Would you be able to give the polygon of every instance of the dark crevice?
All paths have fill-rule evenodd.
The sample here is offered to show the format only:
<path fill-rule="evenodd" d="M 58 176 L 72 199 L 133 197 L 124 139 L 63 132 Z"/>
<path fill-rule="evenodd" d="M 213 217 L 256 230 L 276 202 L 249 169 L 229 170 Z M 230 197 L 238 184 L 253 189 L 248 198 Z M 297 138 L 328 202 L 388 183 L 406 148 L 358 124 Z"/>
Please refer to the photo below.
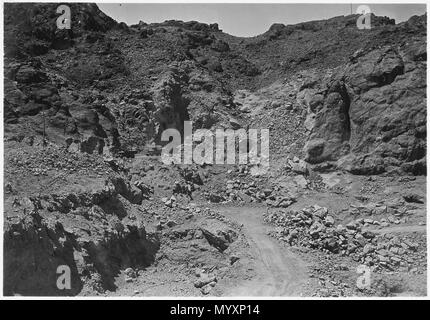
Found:
<path fill-rule="evenodd" d="M 402 65 L 398 65 L 389 72 L 387 72 L 380 74 L 375 75 L 371 75 L 368 80 L 375 83 L 376 87 L 380 87 L 391 84 L 395 80 L 398 75 L 400 75 L 404 74 L 404 66 Z"/>
<path fill-rule="evenodd" d="M 351 103 L 349 95 L 345 86 L 346 85 L 342 85 L 342 87 L 340 91 L 341 96 L 344 103 L 342 107 L 341 111 L 344 117 L 343 125 L 344 127 L 342 138 L 343 141 L 349 141 L 351 136 L 351 124 L 349 112 L 350 108 L 350 103 Z"/>

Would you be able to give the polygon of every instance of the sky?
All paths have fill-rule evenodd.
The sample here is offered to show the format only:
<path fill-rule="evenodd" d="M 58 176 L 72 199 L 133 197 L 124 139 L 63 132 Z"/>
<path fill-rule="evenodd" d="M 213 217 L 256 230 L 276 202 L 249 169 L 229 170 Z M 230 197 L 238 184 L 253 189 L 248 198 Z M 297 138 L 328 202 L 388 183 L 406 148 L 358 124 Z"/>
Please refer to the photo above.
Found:
<path fill-rule="evenodd" d="M 254 36 L 266 32 L 273 23 L 294 24 L 307 21 L 325 19 L 337 16 L 350 14 L 351 4 L 279 4 L 256 4 L 238 3 L 234 4 L 218 3 L 209 3 L 205 4 L 191 3 L 184 4 L 174 3 L 151 3 L 124 3 L 120 4 L 108 3 L 97 3 L 100 9 L 118 22 L 124 22 L 129 25 L 138 23 L 140 19 L 147 23 L 162 22 L 170 19 L 188 21 L 193 20 L 206 23 L 218 23 L 220 29 L 229 34 L 236 36 L 247 37 Z M 376 4 L 366 3 L 374 14 L 378 16 L 388 16 L 395 19 L 396 23 L 405 21 L 414 15 L 423 15 L 426 11 L 426 4 Z M 354 14 L 360 4 L 356 3 L 351 7 Z"/>

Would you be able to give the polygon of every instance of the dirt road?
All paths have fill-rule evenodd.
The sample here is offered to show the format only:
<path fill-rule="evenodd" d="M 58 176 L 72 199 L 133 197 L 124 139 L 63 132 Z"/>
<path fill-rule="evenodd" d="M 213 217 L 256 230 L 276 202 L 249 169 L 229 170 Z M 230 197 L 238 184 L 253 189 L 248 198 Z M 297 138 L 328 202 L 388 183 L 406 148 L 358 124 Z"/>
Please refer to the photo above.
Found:
<path fill-rule="evenodd" d="M 256 207 L 249 206 L 243 207 L 222 208 L 221 212 L 231 219 L 243 224 L 243 231 L 254 251 L 255 262 L 255 266 L 258 276 L 252 280 L 248 281 L 225 292 L 224 295 L 229 296 L 299 296 L 301 287 L 307 278 L 305 263 L 296 256 L 285 247 L 267 234 L 271 227 L 267 225 L 263 224 L 262 216 L 265 211 L 264 207 Z"/>

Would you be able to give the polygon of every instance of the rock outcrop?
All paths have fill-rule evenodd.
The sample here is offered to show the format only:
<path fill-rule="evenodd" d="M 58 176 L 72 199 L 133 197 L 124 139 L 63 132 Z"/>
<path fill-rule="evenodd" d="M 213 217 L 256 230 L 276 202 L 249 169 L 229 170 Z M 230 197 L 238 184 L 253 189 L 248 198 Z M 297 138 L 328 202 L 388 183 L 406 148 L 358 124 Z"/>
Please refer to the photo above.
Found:
<path fill-rule="evenodd" d="M 330 79 L 317 89 L 306 89 L 311 97 L 308 102 L 310 114 L 313 114 L 314 120 L 309 139 L 305 147 L 307 161 L 313 164 L 329 161 L 338 161 L 339 167 L 357 174 L 377 174 L 394 170 L 417 174 L 426 174 L 426 168 L 426 53 L 425 44 L 421 41 L 412 41 L 399 47 L 384 47 L 367 52 L 358 52 L 351 58 L 351 62 L 333 75 Z"/>
<path fill-rule="evenodd" d="M 82 292 L 102 292 L 116 289 L 114 281 L 119 272 L 129 267 L 140 268 L 150 265 L 159 246 L 157 234 L 147 234 L 143 222 L 131 218 L 126 209 L 128 200 L 132 203 L 141 202 L 142 195 L 140 190 L 140 199 L 136 196 L 135 191 L 119 177 L 106 183 L 104 188 L 90 192 L 46 195 L 14 201 L 13 207 L 17 215 L 6 219 L 4 238 L 5 250 L 4 263 L 5 281 L 4 286 L 6 295 L 75 295 Z M 58 266 L 66 266 L 71 272 L 71 283 L 69 290 L 63 290 L 57 286 Z"/>

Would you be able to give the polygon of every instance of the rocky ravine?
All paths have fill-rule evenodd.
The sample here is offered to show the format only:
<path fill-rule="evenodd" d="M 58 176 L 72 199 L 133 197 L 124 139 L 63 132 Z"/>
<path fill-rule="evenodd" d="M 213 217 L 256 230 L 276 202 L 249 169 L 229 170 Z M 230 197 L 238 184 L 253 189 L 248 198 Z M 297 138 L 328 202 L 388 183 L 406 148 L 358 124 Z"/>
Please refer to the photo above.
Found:
<path fill-rule="evenodd" d="M 250 38 L 239 38 L 223 33 L 216 24 L 176 21 L 128 26 L 106 16 L 94 4 L 71 4 L 72 30 L 56 29 L 56 4 L 5 4 L 4 111 L 5 163 L 4 290 L 6 295 L 220 295 L 251 292 L 245 288 L 256 287 L 255 294 L 340 296 L 363 295 L 426 294 L 426 221 L 426 16 L 416 17 L 397 25 L 390 18 L 372 16 L 372 30 L 357 30 L 354 15 L 292 25 L 275 24 L 264 34 Z M 251 176 L 252 166 L 190 165 L 164 166 L 158 159 L 161 132 L 168 127 L 183 130 L 183 120 L 192 120 L 194 128 L 270 128 L 270 173 L 260 176 Z M 374 275 L 371 289 L 361 290 L 355 286 L 358 264 L 370 266 Z M 56 285 L 58 265 L 71 267 L 72 283 L 71 290 L 59 290 Z M 264 249 L 281 257 L 258 255 Z M 291 279 L 291 284 L 280 281 L 281 277 Z M 276 271 L 273 278 L 268 270 Z"/>

